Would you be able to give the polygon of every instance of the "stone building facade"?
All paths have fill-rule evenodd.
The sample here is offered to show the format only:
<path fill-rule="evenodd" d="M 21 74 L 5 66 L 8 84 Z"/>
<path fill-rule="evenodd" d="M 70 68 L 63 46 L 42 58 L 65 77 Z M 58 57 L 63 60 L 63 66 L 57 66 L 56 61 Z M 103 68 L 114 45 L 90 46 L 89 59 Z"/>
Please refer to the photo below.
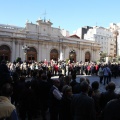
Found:
<path fill-rule="evenodd" d="M 52 27 L 52 23 L 50 21 L 46 21 L 40 19 L 36 21 L 36 24 L 31 23 L 28 21 L 26 22 L 25 27 L 19 27 L 17 26 L 0 24 L 0 61 L 3 60 L 11 61 L 12 62 L 16 60 L 19 56 L 22 60 L 22 61 L 26 60 L 28 61 L 32 60 L 37 61 L 43 61 L 46 59 L 47 61 L 51 61 L 49 60 L 53 59 L 57 61 L 60 60 L 65 60 L 70 59 L 70 60 L 75 62 L 79 61 L 86 62 L 91 61 L 95 61 L 99 60 L 100 56 L 99 54 L 100 50 L 100 45 L 94 41 L 92 41 L 81 39 L 75 35 L 71 37 L 72 36 L 65 36 L 64 32 L 59 28 L 56 28 Z M 26 46 L 30 49 L 21 49 Z"/>

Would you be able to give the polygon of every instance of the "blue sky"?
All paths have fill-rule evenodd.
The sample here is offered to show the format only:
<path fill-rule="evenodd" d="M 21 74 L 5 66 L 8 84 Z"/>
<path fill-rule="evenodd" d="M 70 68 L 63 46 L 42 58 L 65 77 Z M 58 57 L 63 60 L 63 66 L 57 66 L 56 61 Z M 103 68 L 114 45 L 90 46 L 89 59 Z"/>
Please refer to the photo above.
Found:
<path fill-rule="evenodd" d="M 60 26 L 61 29 L 65 29 L 71 32 L 81 27 L 86 26 L 95 26 L 95 25 L 99 26 L 108 27 L 111 22 L 118 23 L 120 22 L 120 9 L 119 4 L 120 6 L 120 0 L 0 0 L 0 24 L 7 24 L 14 25 L 22 27 L 25 27 L 25 23 L 27 19 L 31 22 L 36 24 L 36 20 L 41 17 L 43 20 L 44 16 L 46 19 L 51 19 L 49 20 L 53 23 L 53 27 L 57 27 L 56 28 Z M 47 14 L 45 15 L 43 15 L 45 12 L 45 10 Z"/>

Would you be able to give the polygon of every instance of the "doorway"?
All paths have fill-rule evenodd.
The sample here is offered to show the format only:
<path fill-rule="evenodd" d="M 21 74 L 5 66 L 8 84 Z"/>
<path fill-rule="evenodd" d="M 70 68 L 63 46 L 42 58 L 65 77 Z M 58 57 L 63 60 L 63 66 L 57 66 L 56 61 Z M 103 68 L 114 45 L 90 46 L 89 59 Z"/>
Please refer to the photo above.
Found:
<path fill-rule="evenodd" d="M 9 61 L 10 61 L 11 56 L 11 52 L 9 47 L 7 45 L 4 45 L 0 46 L 0 63 L 2 60 Z"/>
<path fill-rule="evenodd" d="M 90 62 L 90 52 L 86 52 L 85 55 L 85 62 Z"/>

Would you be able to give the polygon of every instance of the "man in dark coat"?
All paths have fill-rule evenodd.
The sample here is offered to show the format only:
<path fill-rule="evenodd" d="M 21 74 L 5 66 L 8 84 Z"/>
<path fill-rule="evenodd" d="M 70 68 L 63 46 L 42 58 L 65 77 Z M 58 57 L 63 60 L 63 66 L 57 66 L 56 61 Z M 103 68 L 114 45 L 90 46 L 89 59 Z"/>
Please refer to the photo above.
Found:
<path fill-rule="evenodd" d="M 58 79 L 54 79 L 53 81 L 53 85 L 50 90 L 49 106 L 50 116 L 50 120 L 59 120 L 60 110 L 60 104 L 62 97 L 62 93 L 58 90 L 60 89 L 58 89 L 60 85 L 60 81 Z"/>
<path fill-rule="evenodd" d="M 106 107 L 107 102 L 108 102 L 113 99 L 115 99 L 119 97 L 117 93 L 115 93 L 115 90 L 114 92 L 116 85 L 115 87 L 115 83 L 111 82 L 110 82 L 107 87 L 107 91 L 106 92 L 102 92 L 101 94 L 100 101 L 100 105 L 103 112 L 105 105 Z"/>
<path fill-rule="evenodd" d="M 38 85 L 39 89 L 38 87 L 39 93 L 38 91 L 39 95 L 39 100 L 41 113 L 43 120 L 46 120 L 46 113 L 48 109 L 48 103 L 50 88 L 50 86 L 47 80 L 47 75 L 46 74 L 42 74 L 41 76 L 41 80 L 39 82 L 39 87 Z"/>
<path fill-rule="evenodd" d="M 0 65 L 0 89 L 4 83 L 12 83 L 12 78 L 11 80 L 10 72 L 5 62 L 6 61 L 2 61 Z"/>
<path fill-rule="evenodd" d="M 94 101 L 92 98 L 88 96 L 89 84 L 85 81 L 84 81 L 80 84 L 81 90 L 82 91 L 78 94 L 74 94 L 72 100 L 71 105 L 71 109 L 73 120 L 96 120 L 95 112 L 95 108 Z"/>
<path fill-rule="evenodd" d="M 109 101 L 106 106 L 104 112 L 103 118 L 105 118 L 102 120 L 120 120 L 120 99 L 115 99 L 110 101 Z"/>

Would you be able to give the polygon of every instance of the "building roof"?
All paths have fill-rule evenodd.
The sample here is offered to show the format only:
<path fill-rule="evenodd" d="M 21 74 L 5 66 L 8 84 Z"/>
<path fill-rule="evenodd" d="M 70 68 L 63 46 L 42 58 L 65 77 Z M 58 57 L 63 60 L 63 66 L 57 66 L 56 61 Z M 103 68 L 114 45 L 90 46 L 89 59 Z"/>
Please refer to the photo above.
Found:
<path fill-rule="evenodd" d="M 80 39 L 80 37 L 78 35 L 74 34 L 69 36 L 71 38 L 76 38 Z"/>

